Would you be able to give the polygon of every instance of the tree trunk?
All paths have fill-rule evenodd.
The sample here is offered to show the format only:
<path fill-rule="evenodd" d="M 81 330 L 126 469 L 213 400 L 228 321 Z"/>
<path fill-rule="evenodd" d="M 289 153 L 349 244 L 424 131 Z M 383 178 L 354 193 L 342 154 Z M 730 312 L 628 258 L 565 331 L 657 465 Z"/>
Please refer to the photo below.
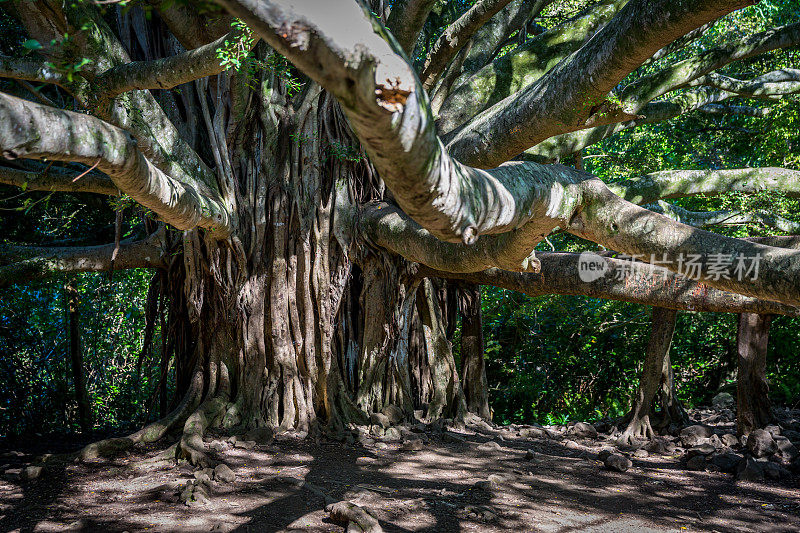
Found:
<path fill-rule="evenodd" d="M 81 344 L 79 303 L 77 287 L 77 279 L 73 277 L 68 280 L 64 287 L 67 307 L 69 334 L 69 350 L 75 394 L 78 410 L 78 419 L 82 433 L 87 434 L 91 432 L 92 426 L 91 408 L 88 396 L 84 371 L 83 356 Z"/>
<path fill-rule="evenodd" d="M 655 436 L 651 420 L 654 413 L 654 401 L 658 392 L 658 399 L 662 404 L 661 415 L 667 417 L 674 412 L 682 413 L 675 395 L 671 367 L 668 355 L 675 327 L 677 311 L 653 306 L 651 334 L 647 349 L 639 386 L 633 400 L 632 409 L 624 419 L 627 423 L 627 427 L 619 439 L 620 443 L 629 444 L 638 438 L 649 439 Z"/>
<path fill-rule="evenodd" d="M 484 343 L 482 327 L 481 301 L 480 286 L 471 284 L 464 284 L 459 289 L 459 303 L 462 316 L 461 343 L 462 382 L 467 404 L 468 411 L 488 420 L 491 416 L 489 406 L 488 387 L 484 355 Z"/>
<path fill-rule="evenodd" d="M 770 324 L 772 320 L 772 315 L 764 315 L 752 313 L 741 313 L 739 317 L 737 336 L 738 366 L 737 391 L 737 434 L 742 435 L 747 435 L 755 429 L 765 427 L 772 419 L 770 401 L 768 396 L 769 388 L 765 373 Z"/>

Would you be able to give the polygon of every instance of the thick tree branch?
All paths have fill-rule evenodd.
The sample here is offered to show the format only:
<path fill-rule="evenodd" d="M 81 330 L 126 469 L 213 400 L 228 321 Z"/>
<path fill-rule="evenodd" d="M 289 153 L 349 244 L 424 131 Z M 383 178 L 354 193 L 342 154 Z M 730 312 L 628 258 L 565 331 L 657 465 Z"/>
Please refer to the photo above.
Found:
<path fill-rule="evenodd" d="M 663 268 L 627 259 L 611 257 L 605 254 L 591 254 L 590 259 L 601 267 L 603 274 L 593 281 L 581 280 L 581 264 L 587 264 L 587 259 L 581 260 L 581 253 L 540 252 L 541 268 L 540 273 L 525 273 L 509 272 L 494 268 L 474 273 L 455 273 L 420 267 L 419 275 L 462 280 L 477 284 L 500 287 L 536 297 L 550 295 L 571 295 L 629 302 L 672 309 L 702 312 L 745 312 L 772 313 L 800 317 L 800 309 L 778 303 L 718 290 L 701 283 L 676 274 Z"/>
<path fill-rule="evenodd" d="M 681 223 L 698 228 L 704 228 L 716 226 L 736 226 L 748 224 L 757 224 L 781 232 L 796 234 L 800 233 L 800 223 L 788 219 L 784 217 L 768 213 L 754 212 L 750 213 L 730 210 L 718 210 L 706 212 L 692 211 L 662 201 L 656 203 L 644 205 L 646 209 L 666 216 Z"/>
<path fill-rule="evenodd" d="M 454 85 L 455 89 L 448 95 L 441 108 L 437 126 L 442 133 L 448 133 L 467 122 L 481 112 L 507 97 L 533 84 L 561 61 L 577 50 L 615 16 L 629 0 L 603 0 L 574 19 L 542 33 L 500 58 L 481 68 L 467 79 L 458 79 Z M 478 49 L 473 55 L 479 54 L 488 45 L 477 43 Z M 469 55 L 465 63 L 465 69 L 470 72 Z M 494 31 L 502 31 L 506 26 L 499 25 Z"/>
<path fill-rule="evenodd" d="M 511 0 L 479 0 L 465 13 L 449 26 L 433 45 L 426 58 L 420 76 L 423 86 L 427 91 L 433 88 L 439 77 L 452 59 L 467 42 L 475 32 L 479 28 L 508 4 Z"/>
<path fill-rule="evenodd" d="M 680 170 L 656 172 L 642 176 L 612 183 L 607 186 L 611 191 L 630 202 L 637 204 L 645 204 L 667 199 L 681 198 L 700 194 L 717 195 L 729 192 L 743 192 L 750 193 L 768 190 L 780 191 L 791 197 L 800 197 L 800 171 L 773 167 L 721 170 Z"/>
<path fill-rule="evenodd" d="M 715 73 L 708 74 L 692 81 L 689 85 L 706 85 L 744 97 L 755 98 L 763 98 L 771 100 L 775 100 L 787 95 L 800 93 L 800 70 L 794 69 L 783 69 L 768 73 L 750 80 L 742 80 Z"/>
<path fill-rule="evenodd" d="M 153 268 L 166 268 L 166 250 L 164 240 L 164 229 L 147 238 L 139 241 L 121 243 L 112 263 L 112 256 L 116 247 L 115 243 L 97 246 L 77 247 L 32 247 L 0 244 L 0 286 L 44 278 L 58 273 L 75 272 L 107 271 L 112 269 Z"/>
<path fill-rule="evenodd" d="M 62 74 L 54 71 L 50 68 L 42 61 L 38 61 L 26 58 L 13 58 L 0 55 L 0 78 L 7 78 L 59 85 L 62 85 L 65 80 Z"/>
<path fill-rule="evenodd" d="M 662 47 L 695 28 L 746 5 L 746 0 L 693 0 L 677 4 L 668 0 L 631 0 L 621 11 L 578 51 L 560 63 L 534 84 L 487 109 L 449 138 L 448 149 L 452 156 L 465 163 L 483 168 L 489 168 L 515 157 L 527 149 L 552 136 L 606 123 L 612 123 L 631 118 L 629 109 L 621 109 L 605 100 L 606 96 L 629 74 Z"/>
<path fill-rule="evenodd" d="M 14 186 L 31 191 L 45 191 L 83 193 L 93 193 L 114 196 L 119 195 L 119 190 L 112 180 L 106 176 L 91 172 L 84 175 L 80 172 L 52 167 L 42 171 L 21 170 L 0 166 L 0 183 Z"/>
<path fill-rule="evenodd" d="M 119 65 L 106 71 L 95 80 L 106 98 L 112 98 L 122 93 L 133 90 L 168 89 L 198 79 L 218 74 L 227 68 L 221 62 L 217 52 L 227 44 L 240 41 L 246 35 L 238 29 L 234 30 L 207 45 L 166 58 L 150 61 L 135 61 Z M 257 41 L 253 39 L 248 43 L 254 46 Z"/>
<path fill-rule="evenodd" d="M 749 36 L 703 52 L 696 56 L 673 64 L 653 74 L 639 79 L 624 89 L 620 96 L 628 113 L 635 113 L 657 97 L 684 86 L 694 80 L 733 62 L 765 53 L 774 50 L 791 47 L 800 43 L 800 22 Z"/>
<path fill-rule="evenodd" d="M 0 93 L 0 152 L 7 158 L 46 159 L 77 162 L 96 167 L 109 176 L 116 186 L 135 201 L 151 210 L 178 229 L 188 229 L 199 226 L 214 232 L 220 239 L 230 234 L 230 217 L 221 199 L 199 194 L 195 189 L 172 178 L 154 166 L 138 149 L 136 143 L 127 132 L 91 116 L 52 108 Z"/>
<path fill-rule="evenodd" d="M 390 30 L 403 50 L 408 54 L 412 52 L 418 36 L 432 8 L 433 8 L 437 0 L 397 0 L 393 5 L 387 20 L 386 25 Z"/>

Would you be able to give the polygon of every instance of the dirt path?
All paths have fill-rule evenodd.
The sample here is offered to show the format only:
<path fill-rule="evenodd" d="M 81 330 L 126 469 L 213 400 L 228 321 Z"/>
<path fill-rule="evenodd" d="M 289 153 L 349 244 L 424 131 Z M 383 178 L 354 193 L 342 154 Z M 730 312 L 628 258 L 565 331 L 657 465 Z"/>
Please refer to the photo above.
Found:
<path fill-rule="evenodd" d="M 345 445 L 337 442 L 282 440 L 249 449 L 228 446 L 214 457 L 231 467 L 237 478 L 232 483 L 210 481 L 207 504 L 181 503 L 179 494 L 188 481 L 195 479 L 195 470 L 187 464 L 142 463 L 159 450 L 152 449 L 111 460 L 87 464 L 51 462 L 36 480 L 0 482 L 0 531 L 344 531 L 344 526 L 330 522 L 325 506 L 330 501 L 348 500 L 372 511 L 386 531 L 539 531 L 550 532 L 679 531 L 800 531 L 800 477 L 757 483 L 737 481 L 725 473 L 687 471 L 680 458 L 667 456 L 632 457 L 633 467 L 623 473 L 606 470 L 595 457 L 606 443 L 601 440 L 565 440 L 521 438 L 512 428 L 418 433 L 427 442 L 417 451 L 403 450 L 400 443 L 370 442 Z M 23 464 L 31 458 L 6 453 L 2 462 Z"/>

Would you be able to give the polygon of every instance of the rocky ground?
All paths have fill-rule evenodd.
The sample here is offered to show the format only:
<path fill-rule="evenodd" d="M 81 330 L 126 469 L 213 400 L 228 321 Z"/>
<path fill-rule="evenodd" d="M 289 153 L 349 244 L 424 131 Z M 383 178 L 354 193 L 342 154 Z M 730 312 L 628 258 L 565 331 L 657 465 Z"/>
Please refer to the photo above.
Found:
<path fill-rule="evenodd" d="M 262 431 L 234 437 L 208 436 L 207 447 L 216 467 L 203 469 L 165 459 L 163 448 L 149 447 L 108 460 L 67 461 L 61 456 L 35 456 L 19 446 L 0 455 L 0 531 L 345 531 L 360 531 L 355 524 L 368 531 L 677 531 L 800 531 L 800 438 L 800 411 L 776 411 L 778 423 L 752 435 L 743 443 L 734 435 L 733 414 L 724 404 L 712 409 L 691 411 L 694 424 L 672 435 L 634 446 L 617 447 L 609 424 L 572 423 L 567 426 L 496 426 L 474 419 L 462 428 L 398 421 L 391 412 L 373 416 L 373 426 L 354 428 L 344 442 L 296 438 Z"/>

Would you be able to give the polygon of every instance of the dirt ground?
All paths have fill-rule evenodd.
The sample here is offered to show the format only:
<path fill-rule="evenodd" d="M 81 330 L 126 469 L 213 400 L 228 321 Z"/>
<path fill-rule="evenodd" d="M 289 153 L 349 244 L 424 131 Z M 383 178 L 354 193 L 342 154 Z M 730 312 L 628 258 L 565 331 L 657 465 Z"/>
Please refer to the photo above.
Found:
<path fill-rule="evenodd" d="M 685 458 L 676 455 L 637 457 L 627 448 L 634 465 L 626 472 L 610 472 L 597 458 L 597 453 L 612 442 L 602 435 L 595 439 L 523 438 L 517 428 L 484 426 L 440 431 L 411 427 L 423 442 L 420 450 L 404 450 L 402 444 L 364 437 L 350 444 L 324 440 L 283 438 L 245 450 L 218 440 L 212 458 L 229 466 L 237 476 L 233 482 L 211 481 L 207 485 L 208 501 L 182 503 L 180 493 L 195 477 L 196 469 L 187 464 L 152 460 L 162 448 L 152 447 L 115 458 L 86 463 L 50 459 L 36 480 L 15 480 L 13 474 L 35 459 L 21 448 L 0 454 L 6 479 L 0 482 L 0 531 L 193 531 L 344 531 L 346 526 L 331 522 L 325 504 L 347 499 L 377 516 L 384 531 L 531 531 L 556 532 L 743 531 L 800 532 L 800 475 L 778 481 L 744 482 L 722 472 L 687 471 Z M 411 433 L 405 428 L 405 441 Z"/>

